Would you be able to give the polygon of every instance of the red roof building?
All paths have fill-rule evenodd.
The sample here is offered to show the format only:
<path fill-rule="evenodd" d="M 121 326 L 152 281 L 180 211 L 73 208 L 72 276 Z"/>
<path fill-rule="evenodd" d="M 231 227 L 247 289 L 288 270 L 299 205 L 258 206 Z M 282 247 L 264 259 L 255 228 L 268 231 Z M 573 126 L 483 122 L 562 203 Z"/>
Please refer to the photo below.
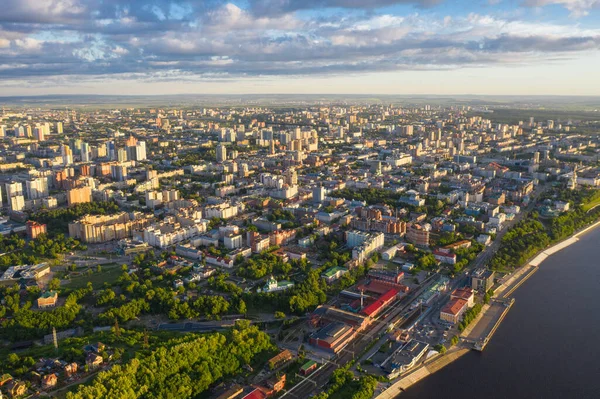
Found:
<path fill-rule="evenodd" d="M 380 296 L 376 301 L 368 305 L 361 310 L 360 313 L 370 317 L 374 317 L 384 309 L 389 304 L 395 300 L 399 292 L 397 289 L 390 289 L 385 293 Z"/>
<path fill-rule="evenodd" d="M 457 324 L 465 311 L 468 309 L 468 304 L 466 300 L 457 298 L 451 300 L 440 310 L 440 319 L 444 321 L 448 322 L 452 324 Z"/>
<path fill-rule="evenodd" d="M 458 299 L 456 298 L 462 299 L 466 301 L 469 308 L 474 306 L 474 292 L 472 288 L 468 287 L 463 287 L 465 288 L 459 288 L 454 290 L 451 294 L 451 299 Z"/>

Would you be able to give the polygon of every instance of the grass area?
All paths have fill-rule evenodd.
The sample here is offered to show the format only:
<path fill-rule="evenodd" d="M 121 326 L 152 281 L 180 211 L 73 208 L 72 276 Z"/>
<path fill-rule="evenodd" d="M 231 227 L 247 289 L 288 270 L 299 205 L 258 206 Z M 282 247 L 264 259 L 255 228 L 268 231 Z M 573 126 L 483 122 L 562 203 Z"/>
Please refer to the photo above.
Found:
<path fill-rule="evenodd" d="M 91 275 L 87 272 L 83 271 L 81 275 L 71 278 L 70 282 L 65 286 L 69 288 L 77 289 L 86 287 L 88 282 L 92 282 L 95 289 L 101 288 L 106 281 L 110 284 L 115 282 L 122 273 L 121 267 L 117 265 L 110 266 L 108 265 L 103 265 L 101 271 L 97 272 L 94 268 L 87 269 L 92 271 Z"/>
<path fill-rule="evenodd" d="M 582 205 L 582 209 L 587 212 L 593 208 L 597 206 L 600 206 L 600 197 L 599 197 L 594 200 L 593 200 L 588 203 Z"/>

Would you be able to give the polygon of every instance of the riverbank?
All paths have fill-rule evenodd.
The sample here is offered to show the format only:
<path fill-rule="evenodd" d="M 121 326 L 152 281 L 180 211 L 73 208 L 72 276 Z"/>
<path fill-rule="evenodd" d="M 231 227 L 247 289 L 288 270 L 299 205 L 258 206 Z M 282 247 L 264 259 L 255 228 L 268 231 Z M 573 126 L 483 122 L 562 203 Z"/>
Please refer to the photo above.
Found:
<path fill-rule="evenodd" d="M 581 236 L 594 229 L 600 225 L 600 220 L 591 225 L 574 234 L 574 235 L 542 251 L 521 267 L 511 273 L 500 286 L 496 288 L 494 295 L 494 300 L 509 300 L 509 296 L 535 273 L 538 269 L 540 264 L 550 256 L 571 245 L 577 242 Z M 374 399 L 391 399 L 397 396 L 413 385 L 460 358 L 471 350 L 463 347 L 453 348 L 444 355 L 440 355 L 433 358 L 430 363 L 426 362 L 422 365 L 403 377 L 379 395 Z M 465 337 L 478 327 L 482 328 L 478 325 L 487 321 L 485 317 L 492 307 L 486 304 L 476 319 L 460 336 Z M 488 337 L 488 341 L 503 320 L 508 310 L 494 323 L 493 332 Z M 511 305 L 515 301 L 511 299 Z"/>
<path fill-rule="evenodd" d="M 464 348 L 456 348 L 449 351 L 444 355 L 439 355 L 427 361 L 421 366 L 415 369 L 400 379 L 376 397 L 375 399 L 393 399 L 411 386 L 434 373 L 440 370 L 469 352 L 469 350 Z"/>

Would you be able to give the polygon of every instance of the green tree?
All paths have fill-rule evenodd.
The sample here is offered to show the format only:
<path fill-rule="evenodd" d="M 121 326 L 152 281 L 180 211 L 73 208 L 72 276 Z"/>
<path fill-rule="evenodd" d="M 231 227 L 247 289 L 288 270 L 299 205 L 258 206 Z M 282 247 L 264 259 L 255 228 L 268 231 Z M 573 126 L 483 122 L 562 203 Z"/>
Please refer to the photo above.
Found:
<path fill-rule="evenodd" d="M 59 279 L 58 278 L 54 278 L 49 282 L 48 287 L 48 289 L 51 290 L 58 290 L 60 287 L 61 283 Z"/>

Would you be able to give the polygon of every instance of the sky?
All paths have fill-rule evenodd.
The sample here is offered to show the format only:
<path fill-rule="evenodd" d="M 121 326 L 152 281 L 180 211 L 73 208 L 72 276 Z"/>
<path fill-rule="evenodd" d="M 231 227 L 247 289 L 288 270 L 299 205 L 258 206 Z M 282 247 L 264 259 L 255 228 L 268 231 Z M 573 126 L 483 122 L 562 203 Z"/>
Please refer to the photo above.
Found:
<path fill-rule="evenodd" d="M 63 94 L 99 94 L 110 95 L 291 93 L 306 94 L 403 94 L 600 95 L 600 0 L 0 0 L 0 96 Z"/>

